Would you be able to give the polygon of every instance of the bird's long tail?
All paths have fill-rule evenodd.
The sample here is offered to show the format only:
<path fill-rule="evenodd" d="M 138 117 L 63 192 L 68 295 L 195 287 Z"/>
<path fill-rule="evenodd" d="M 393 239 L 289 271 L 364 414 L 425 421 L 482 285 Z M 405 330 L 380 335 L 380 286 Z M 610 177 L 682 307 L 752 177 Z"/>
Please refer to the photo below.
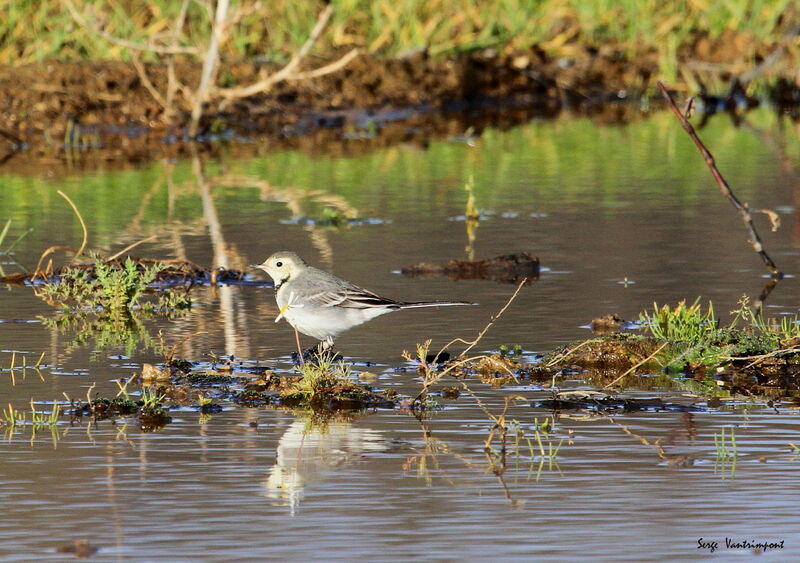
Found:
<path fill-rule="evenodd" d="M 399 304 L 400 308 L 414 308 L 433 307 L 446 306 L 469 305 L 478 305 L 478 303 L 462 301 L 434 301 L 432 302 L 400 302 Z"/>

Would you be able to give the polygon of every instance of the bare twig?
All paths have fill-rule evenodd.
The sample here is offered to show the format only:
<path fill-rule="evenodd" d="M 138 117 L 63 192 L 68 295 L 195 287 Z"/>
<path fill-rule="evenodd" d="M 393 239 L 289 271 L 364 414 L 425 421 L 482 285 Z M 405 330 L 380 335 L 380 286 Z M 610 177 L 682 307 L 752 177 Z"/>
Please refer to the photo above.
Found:
<path fill-rule="evenodd" d="M 167 101 L 158 91 L 150 79 L 145 68 L 140 59 L 138 54 L 134 53 L 132 55 L 132 62 L 142 83 L 145 88 L 155 100 L 164 110 L 168 110 L 168 105 Z"/>
<path fill-rule="evenodd" d="M 153 235 L 151 236 L 133 243 L 127 246 L 105 260 L 109 262 L 117 258 L 139 245 L 157 239 L 158 235 Z"/>
<path fill-rule="evenodd" d="M 294 73 L 286 77 L 286 80 L 294 81 L 320 77 L 337 71 L 344 67 L 357 56 L 360 54 L 360 49 L 354 48 L 339 59 L 331 63 L 309 71 Z"/>
<path fill-rule="evenodd" d="M 226 26 L 227 14 L 229 7 L 229 0 L 219 0 L 217 3 L 210 41 L 204 57 L 200 82 L 195 94 L 189 130 L 189 138 L 194 139 L 197 135 L 199 121 L 202 115 L 203 105 L 207 99 L 211 86 L 214 82 L 219 63 L 219 48 Z"/>
<path fill-rule="evenodd" d="M 444 350 L 448 348 L 453 344 L 460 342 L 468 345 L 466 349 L 461 352 L 458 357 L 463 358 L 482 338 L 485 334 L 502 315 L 508 308 L 515 299 L 518 294 L 527 281 L 525 277 L 518 285 L 515 291 L 511 296 L 506 303 L 490 320 L 485 327 L 481 330 L 473 341 L 468 341 L 458 338 L 452 340 L 442 347 L 436 357 L 440 356 Z"/>
<path fill-rule="evenodd" d="M 326 27 L 333 13 L 333 5 L 329 3 L 320 14 L 315 25 L 303 46 L 295 53 L 287 64 L 281 69 L 260 81 L 245 87 L 215 89 L 215 94 L 227 99 L 245 98 L 268 90 L 275 84 L 291 77 Z M 347 62 L 353 58 L 352 51 L 342 58 L 347 58 Z"/>
<path fill-rule="evenodd" d="M 716 166 L 713 156 L 700 139 L 692 126 L 675 103 L 671 95 L 664 84 L 660 80 L 657 84 L 683 128 L 691 138 L 702 155 L 711 172 L 720 188 L 722 194 L 726 196 L 739 213 L 750 235 L 750 241 L 753 248 L 759 255 L 772 276 L 776 278 L 783 278 L 782 274 L 764 249 L 760 238 L 754 226 L 748 205 L 740 202 Z"/>
<path fill-rule="evenodd" d="M 175 113 L 174 101 L 176 93 L 181 85 L 177 79 L 175 68 L 175 55 L 170 55 L 168 60 L 167 69 L 167 78 L 166 103 L 163 119 L 166 122 L 171 122 Z M 173 25 L 171 41 L 170 44 L 174 47 L 178 45 L 180 34 L 185 22 L 190 0 L 183 0 L 179 14 Z"/>
<path fill-rule="evenodd" d="M 669 342 L 664 342 L 651 354 L 630 368 L 621 375 L 608 384 L 603 387 L 605 389 L 609 388 L 628 375 L 634 372 L 637 368 L 646 363 L 656 356 Z"/>

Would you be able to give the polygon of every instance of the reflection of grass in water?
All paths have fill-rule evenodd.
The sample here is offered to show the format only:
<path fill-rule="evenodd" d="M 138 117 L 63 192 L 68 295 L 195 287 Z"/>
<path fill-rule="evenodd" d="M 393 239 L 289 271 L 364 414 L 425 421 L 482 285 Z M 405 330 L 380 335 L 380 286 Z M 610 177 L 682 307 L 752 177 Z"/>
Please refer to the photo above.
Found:
<path fill-rule="evenodd" d="M 21 234 L 7 247 L 3 249 L 2 247 L 13 221 L 9 218 L 0 232 L 0 256 L 8 257 L 15 246 L 34 229 L 28 229 Z M 6 275 L 2 265 L 0 265 L 0 276 L 4 276 Z"/>
<path fill-rule="evenodd" d="M 528 433 L 526 433 L 522 425 L 516 420 L 511 420 L 511 426 L 514 431 L 514 453 L 517 469 L 519 469 L 520 460 L 527 457 L 530 463 L 528 470 L 529 477 L 533 471 L 536 460 L 538 457 L 538 466 L 536 470 L 536 481 L 538 481 L 545 466 L 551 472 L 554 468 L 560 472 L 560 468 L 557 458 L 565 439 L 560 438 L 557 445 L 555 439 L 551 434 L 551 418 L 546 418 L 540 422 L 538 418 L 534 418 L 533 432 L 533 441 Z M 521 447 L 523 441 L 527 449 L 527 456 Z M 532 441 L 536 442 L 536 449 L 535 449 Z"/>
<path fill-rule="evenodd" d="M 186 292 L 173 289 L 159 292 L 155 301 L 145 299 L 152 294 L 149 287 L 164 267 L 160 264 L 138 264 L 129 258 L 120 265 L 102 260 L 95 255 L 93 272 L 83 268 L 67 268 L 59 277 L 58 283 L 49 283 L 37 289 L 37 295 L 52 305 L 60 306 L 61 310 L 55 318 L 43 318 L 45 325 L 62 330 L 71 329 L 77 332 L 71 345 L 78 346 L 83 345 L 93 338 L 99 348 L 123 345 L 129 355 L 141 342 L 148 348 L 154 348 L 154 342 L 143 323 L 143 319 L 158 315 L 170 317 L 180 313 L 190 306 L 191 301 Z"/>
<path fill-rule="evenodd" d="M 729 434 L 726 434 L 724 426 L 719 432 L 713 436 L 716 453 L 714 467 L 715 473 L 719 472 L 724 480 L 727 476 L 735 477 L 735 472 L 737 457 L 737 448 L 735 434 L 735 429 L 731 426 Z"/>
<path fill-rule="evenodd" d="M 54 400 L 50 412 L 37 410 L 34 400 L 30 399 L 30 420 L 28 420 L 28 412 L 21 409 L 15 409 L 10 402 L 7 408 L 3 409 L 0 421 L 0 426 L 4 426 L 4 432 L 6 439 L 10 439 L 14 436 L 15 432 L 24 428 L 31 428 L 31 444 L 35 441 L 40 430 L 45 428 L 49 429 L 54 446 L 56 445 L 59 437 L 56 427 L 61 413 L 61 408 L 58 402 Z"/>

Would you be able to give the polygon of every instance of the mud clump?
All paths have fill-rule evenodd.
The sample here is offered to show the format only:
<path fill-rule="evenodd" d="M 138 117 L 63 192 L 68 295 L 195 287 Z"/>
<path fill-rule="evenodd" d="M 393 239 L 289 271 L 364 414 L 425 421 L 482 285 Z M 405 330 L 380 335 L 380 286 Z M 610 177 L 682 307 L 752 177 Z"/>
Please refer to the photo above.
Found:
<path fill-rule="evenodd" d="M 567 63 L 534 47 L 524 52 L 500 53 L 490 48 L 446 59 L 429 57 L 425 52 L 400 59 L 382 59 L 363 53 L 338 72 L 305 80 L 278 83 L 270 91 L 221 107 L 220 101 L 210 101 L 201 126 L 200 141 L 227 141 L 238 138 L 261 139 L 262 145 L 247 149 L 251 143 L 236 143 L 241 151 L 260 151 L 267 145 L 278 150 L 294 149 L 348 153 L 365 151 L 361 136 L 344 136 L 343 132 L 361 132 L 367 123 L 381 135 L 368 135 L 371 147 L 460 135 L 470 126 L 479 132 L 487 126 L 505 129 L 534 118 L 554 118 L 565 109 L 587 108 L 588 113 L 602 114 L 593 101 L 619 100 L 618 91 L 642 90 L 657 69 L 654 56 L 628 61 L 619 52 L 584 50 Z M 115 62 L 58 63 L 50 62 L 0 68 L 0 159 L 8 159 L 20 149 L 32 156 L 58 160 L 82 154 L 82 166 L 107 166 L 110 161 L 139 162 L 190 154 L 185 132 L 191 104 L 185 99 L 178 99 L 175 122 L 164 123 L 165 110 L 157 103 L 132 64 Z M 224 63 L 219 70 L 232 87 L 255 83 L 262 72 L 275 70 L 261 63 Z M 144 66 L 150 85 L 158 92 L 167 91 L 168 65 L 152 63 Z M 199 84 L 201 63 L 178 62 L 174 71 L 186 85 Z M 622 117 L 617 107 L 602 120 L 616 122 Z M 636 112 L 622 111 L 622 115 L 633 116 Z"/>
<path fill-rule="evenodd" d="M 555 352 L 544 359 L 543 363 L 557 367 L 576 366 L 580 368 L 598 370 L 613 370 L 624 371 L 638 364 L 652 355 L 663 343 L 653 338 L 631 335 L 620 334 L 609 337 L 588 340 L 573 346 L 569 346 Z M 648 370 L 648 364 L 644 364 L 641 369 Z"/>
<path fill-rule="evenodd" d="M 493 258 L 473 261 L 467 261 L 451 260 L 443 265 L 438 265 L 422 262 L 415 265 L 406 266 L 401 269 L 402 274 L 411 277 L 422 277 L 445 276 L 453 280 L 476 279 L 481 279 L 512 283 L 516 283 L 526 278 L 529 283 L 539 278 L 540 263 L 538 257 L 528 253 L 520 253 L 497 256 Z"/>

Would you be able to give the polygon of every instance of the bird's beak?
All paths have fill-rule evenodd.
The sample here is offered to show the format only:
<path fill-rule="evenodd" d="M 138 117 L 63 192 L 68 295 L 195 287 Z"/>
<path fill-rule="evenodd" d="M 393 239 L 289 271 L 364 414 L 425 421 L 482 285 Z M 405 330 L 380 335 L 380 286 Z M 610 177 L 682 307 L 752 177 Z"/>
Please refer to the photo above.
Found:
<path fill-rule="evenodd" d="M 263 269 L 263 264 L 251 264 L 247 267 L 252 268 Z"/>

